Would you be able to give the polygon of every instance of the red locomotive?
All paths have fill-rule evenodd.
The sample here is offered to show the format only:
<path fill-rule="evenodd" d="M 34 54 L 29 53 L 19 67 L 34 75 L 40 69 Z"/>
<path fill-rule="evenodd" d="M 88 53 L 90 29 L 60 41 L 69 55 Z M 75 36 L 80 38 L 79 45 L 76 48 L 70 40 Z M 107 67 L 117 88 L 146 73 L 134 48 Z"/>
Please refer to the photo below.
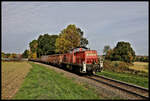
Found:
<path fill-rule="evenodd" d="M 86 73 L 95 74 L 96 72 L 100 72 L 102 70 L 103 66 L 102 60 L 101 62 L 100 59 L 98 59 L 97 51 L 95 50 L 89 50 L 88 48 L 82 47 L 83 48 L 79 47 L 74 49 L 68 53 L 62 54 L 49 55 L 41 56 L 41 58 L 39 59 L 30 59 L 30 60 L 44 63 L 48 64 L 55 65 L 62 67 L 69 68 L 67 69 L 71 70 L 81 73 Z"/>

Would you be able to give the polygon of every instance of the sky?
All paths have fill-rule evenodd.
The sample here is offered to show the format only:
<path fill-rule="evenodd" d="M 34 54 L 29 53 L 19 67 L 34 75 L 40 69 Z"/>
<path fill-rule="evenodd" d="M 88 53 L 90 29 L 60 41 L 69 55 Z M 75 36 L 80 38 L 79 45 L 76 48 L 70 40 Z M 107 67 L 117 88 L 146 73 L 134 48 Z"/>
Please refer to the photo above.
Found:
<path fill-rule="evenodd" d="M 25 49 L 29 49 L 29 44 L 32 40 L 37 39 L 39 35 L 48 33 L 49 35 L 55 34 L 59 35 L 60 32 L 70 24 L 74 24 L 84 32 L 84 37 L 86 37 L 89 42 L 88 47 L 92 50 L 97 50 L 99 55 L 103 55 L 103 50 L 105 45 L 109 45 L 113 49 L 119 41 L 130 42 L 131 46 L 137 55 L 148 55 L 149 47 L 148 40 L 149 42 L 148 25 L 148 15 L 149 17 L 148 8 L 148 2 L 28 2 L 23 2 L 2 2 L 2 19 L 1 17 L 2 23 L 2 51 L 6 53 L 23 53 Z"/>

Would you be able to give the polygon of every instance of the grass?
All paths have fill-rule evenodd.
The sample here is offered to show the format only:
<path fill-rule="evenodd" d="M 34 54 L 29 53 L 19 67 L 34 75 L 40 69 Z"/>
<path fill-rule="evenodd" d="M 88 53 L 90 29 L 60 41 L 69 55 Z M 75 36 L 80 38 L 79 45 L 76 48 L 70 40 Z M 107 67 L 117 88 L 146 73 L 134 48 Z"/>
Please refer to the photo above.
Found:
<path fill-rule="evenodd" d="M 106 70 L 105 70 L 101 72 L 96 73 L 99 75 L 102 75 L 107 77 L 111 77 L 110 78 L 122 81 L 129 83 L 130 83 L 141 86 L 147 88 L 148 88 L 148 83 L 149 85 L 148 80 L 148 78 L 147 77 L 143 77 L 136 75 L 125 73 L 118 73 Z"/>
<path fill-rule="evenodd" d="M 1 62 L 2 64 L 2 99 L 11 99 L 15 94 L 18 90 L 22 83 L 25 77 L 29 71 L 32 66 L 26 62 Z"/>
<path fill-rule="evenodd" d="M 129 66 L 130 69 L 133 69 L 146 72 L 147 74 L 148 72 L 148 67 L 149 63 L 147 62 L 134 62 L 134 65 L 133 66 Z"/>
<path fill-rule="evenodd" d="M 63 73 L 58 73 L 48 68 L 41 65 L 36 64 L 32 63 L 31 64 L 33 67 L 25 79 L 25 80 L 22 86 L 13 99 L 100 99 L 98 95 L 94 92 L 95 90 L 91 88 L 87 88 L 82 85 L 76 84 L 78 83 L 72 82 L 74 81 L 63 76 Z"/>

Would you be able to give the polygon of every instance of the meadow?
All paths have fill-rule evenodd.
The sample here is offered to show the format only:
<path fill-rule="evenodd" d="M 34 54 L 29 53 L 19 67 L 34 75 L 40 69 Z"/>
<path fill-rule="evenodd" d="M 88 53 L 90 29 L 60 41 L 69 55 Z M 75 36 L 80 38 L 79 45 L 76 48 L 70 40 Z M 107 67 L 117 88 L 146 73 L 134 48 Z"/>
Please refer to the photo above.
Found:
<path fill-rule="evenodd" d="M 65 77 L 62 73 L 58 73 L 51 69 L 47 67 L 31 62 L 30 63 L 32 66 L 33 67 L 25 79 L 25 80 L 21 87 L 14 97 L 12 98 L 15 99 L 51 99 L 57 100 L 60 99 L 100 99 L 98 95 L 96 94 L 94 89 L 89 87 L 88 88 L 81 84 L 76 84 L 78 83 L 73 82 L 73 80 Z"/>
<path fill-rule="evenodd" d="M 89 86 L 87 85 L 89 84 L 81 84 L 74 82 L 74 79 L 70 79 L 65 77 L 63 73 L 58 73 L 51 69 L 47 67 L 33 63 L 34 62 L 2 62 L 2 99 L 6 100 L 14 99 L 12 100 L 21 99 L 33 99 L 31 100 L 38 99 L 63 99 L 100 99 L 100 97 L 96 94 L 95 89 Z"/>
<path fill-rule="evenodd" d="M 133 65 L 129 65 L 123 62 L 117 61 L 105 61 L 104 68 L 102 72 L 96 74 L 101 75 L 102 75 L 110 78 L 122 81 L 133 84 L 143 87 L 148 88 L 149 83 L 149 79 L 147 78 L 149 78 L 148 73 L 149 73 L 148 68 L 148 64 L 149 66 L 148 62 L 134 62 Z"/>
<path fill-rule="evenodd" d="M 110 78 L 122 81 L 128 83 L 140 86 L 146 88 L 148 88 L 149 82 L 147 77 L 143 77 L 136 75 L 128 73 L 119 73 L 106 70 L 103 71 L 96 74 L 101 75 L 102 75 Z"/>

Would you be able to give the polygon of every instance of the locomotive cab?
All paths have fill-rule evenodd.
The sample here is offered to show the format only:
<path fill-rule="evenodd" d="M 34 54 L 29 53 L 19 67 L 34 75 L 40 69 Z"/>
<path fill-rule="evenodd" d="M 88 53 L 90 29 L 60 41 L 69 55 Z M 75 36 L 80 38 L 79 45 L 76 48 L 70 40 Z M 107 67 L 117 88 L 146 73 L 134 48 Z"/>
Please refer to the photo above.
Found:
<path fill-rule="evenodd" d="M 96 74 L 94 73 L 98 72 L 102 72 L 101 71 L 103 67 L 103 64 L 101 60 L 98 58 L 97 51 L 95 50 L 88 50 L 90 51 L 86 51 L 85 54 L 85 59 L 86 63 L 85 61 L 86 65 L 86 68 L 88 69 L 86 69 L 88 73 Z"/>
<path fill-rule="evenodd" d="M 80 72 L 83 73 L 89 73 L 96 74 L 94 73 L 99 72 L 101 71 L 103 67 L 102 65 L 102 61 L 99 61 L 98 57 L 97 52 L 96 50 L 90 50 L 87 48 L 77 48 L 79 49 L 74 49 L 72 53 L 73 55 L 73 59 L 72 63 L 75 64 L 76 64 L 80 65 L 81 69 L 80 67 Z"/>

